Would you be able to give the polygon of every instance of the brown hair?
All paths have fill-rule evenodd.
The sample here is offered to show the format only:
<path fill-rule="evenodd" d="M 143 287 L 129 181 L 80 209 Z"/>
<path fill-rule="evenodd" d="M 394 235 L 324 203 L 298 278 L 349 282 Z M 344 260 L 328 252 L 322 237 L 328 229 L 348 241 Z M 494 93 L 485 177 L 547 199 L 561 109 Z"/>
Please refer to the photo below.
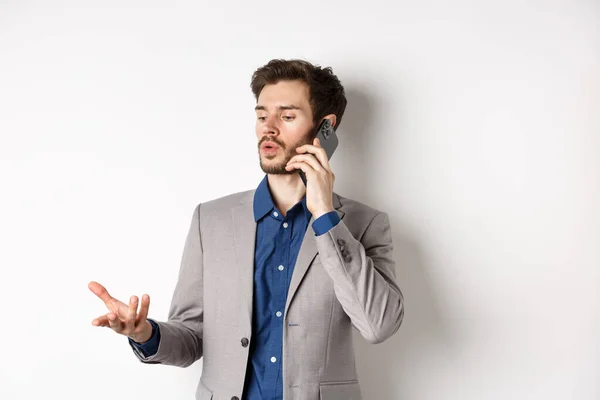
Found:
<path fill-rule="evenodd" d="M 266 84 L 274 84 L 280 81 L 287 81 L 298 80 L 306 83 L 309 89 L 309 101 L 313 114 L 313 121 L 315 125 L 325 116 L 329 114 L 336 114 L 335 130 L 339 127 L 347 104 L 344 88 L 339 80 L 333 73 L 331 67 L 323 68 L 312 64 L 307 61 L 296 59 L 292 60 L 274 59 L 258 69 L 252 75 L 251 88 L 256 100 Z"/>

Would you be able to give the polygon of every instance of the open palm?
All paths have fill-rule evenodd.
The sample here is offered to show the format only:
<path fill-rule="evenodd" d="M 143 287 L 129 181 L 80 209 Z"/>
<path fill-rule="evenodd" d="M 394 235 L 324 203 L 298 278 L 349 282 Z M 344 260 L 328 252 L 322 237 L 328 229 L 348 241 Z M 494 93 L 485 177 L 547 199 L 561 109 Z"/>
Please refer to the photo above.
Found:
<path fill-rule="evenodd" d="M 137 296 L 132 296 L 128 305 L 110 295 L 104 286 L 96 282 L 89 282 L 88 288 L 103 301 L 109 311 L 108 313 L 102 316 L 95 318 L 92 322 L 93 326 L 105 327 L 109 327 L 116 332 L 129 337 L 136 342 L 146 342 L 150 337 L 153 329 L 147 320 L 150 299 L 146 293 L 142 298 L 141 305 L 138 313 L 138 305 L 139 301 Z"/>

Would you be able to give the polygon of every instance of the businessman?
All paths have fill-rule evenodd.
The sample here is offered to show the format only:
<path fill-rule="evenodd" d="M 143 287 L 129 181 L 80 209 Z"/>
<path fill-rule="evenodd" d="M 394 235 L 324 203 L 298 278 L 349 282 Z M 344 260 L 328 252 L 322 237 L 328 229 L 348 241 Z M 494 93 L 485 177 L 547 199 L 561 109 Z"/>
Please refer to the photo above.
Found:
<path fill-rule="evenodd" d="M 91 281 L 89 287 L 106 305 L 110 312 L 93 320 L 93 326 L 107 327 L 127 337 L 134 354 L 143 362 L 186 367 L 203 357 L 203 368 L 196 392 L 196 400 L 362 400 L 352 341 L 352 326 L 370 343 L 381 343 L 397 331 L 403 319 L 403 297 L 396 281 L 390 223 L 387 214 L 333 192 L 334 176 L 325 151 L 315 136 L 316 126 L 326 118 L 337 131 L 346 107 L 344 88 L 330 68 L 319 67 L 302 60 L 273 60 L 253 72 L 251 87 L 256 100 L 256 132 L 260 165 L 266 176 L 255 189 L 233 194 L 197 205 L 193 213 L 167 322 L 148 319 L 149 295 L 132 296 L 127 304 L 112 297 L 102 285 Z M 299 175 L 299 169 L 306 173 L 306 186 Z"/>

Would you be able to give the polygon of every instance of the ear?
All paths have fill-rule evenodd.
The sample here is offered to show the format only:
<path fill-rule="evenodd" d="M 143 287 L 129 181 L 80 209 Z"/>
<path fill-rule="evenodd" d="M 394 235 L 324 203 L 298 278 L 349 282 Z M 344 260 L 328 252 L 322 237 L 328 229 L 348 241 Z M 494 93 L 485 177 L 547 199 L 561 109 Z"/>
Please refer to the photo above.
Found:
<path fill-rule="evenodd" d="M 325 119 L 329 119 L 330 122 L 332 127 L 335 127 L 337 120 L 337 118 L 335 114 L 329 114 L 322 118 Z"/>

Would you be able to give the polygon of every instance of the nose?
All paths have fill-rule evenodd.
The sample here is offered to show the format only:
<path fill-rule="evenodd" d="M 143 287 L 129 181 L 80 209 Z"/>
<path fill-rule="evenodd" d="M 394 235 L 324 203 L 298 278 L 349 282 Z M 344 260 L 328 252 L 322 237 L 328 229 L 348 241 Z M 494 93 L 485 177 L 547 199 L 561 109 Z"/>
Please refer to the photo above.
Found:
<path fill-rule="evenodd" d="M 269 116 L 265 121 L 261 129 L 262 134 L 265 135 L 276 135 L 280 132 L 279 131 L 277 124 L 277 120 L 275 116 Z"/>

